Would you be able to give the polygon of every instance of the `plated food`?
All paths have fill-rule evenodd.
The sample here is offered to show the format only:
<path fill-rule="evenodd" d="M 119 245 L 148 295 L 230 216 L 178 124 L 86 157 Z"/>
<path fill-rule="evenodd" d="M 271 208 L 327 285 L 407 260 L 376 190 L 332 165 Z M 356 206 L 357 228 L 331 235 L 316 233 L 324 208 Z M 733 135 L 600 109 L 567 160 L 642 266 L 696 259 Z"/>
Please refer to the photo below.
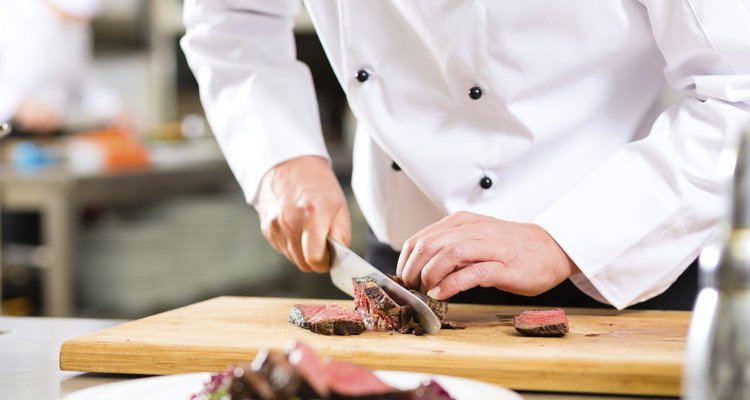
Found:
<path fill-rule="evenodd" d="M 225 371 L 213 374 L 202 390 L 194 395 L 191 400 L 455 400 L 437 381 L 431 379 L 421 383 L 413 389 L 403 390 L 386 384 L 371 371 L 361 366 L 341 361 L 320 359 L 312 349 L 299 342 L 294 342 L 286 352 L 267 349 L 260 351 L 252 362 L 230 366 Z"/>

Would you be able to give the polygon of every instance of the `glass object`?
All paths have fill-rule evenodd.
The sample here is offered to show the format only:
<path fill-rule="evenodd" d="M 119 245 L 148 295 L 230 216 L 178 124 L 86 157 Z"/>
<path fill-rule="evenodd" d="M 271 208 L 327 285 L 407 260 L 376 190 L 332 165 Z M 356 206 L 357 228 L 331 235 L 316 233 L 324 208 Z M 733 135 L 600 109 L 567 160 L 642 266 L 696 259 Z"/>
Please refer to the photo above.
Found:
<path fill-rule="evenodd" d="M 734 174 L 732 180 L 731 208 L 723 230 L 725 234 L 717 242 L 705 248 L 700 258 L 702 288 L 697 298 L 688 336 L 682 391 L 684 400 L 697 400 L 750 399 L 750 131 L 741 138 L 739 148 L 734 155 Z"/>

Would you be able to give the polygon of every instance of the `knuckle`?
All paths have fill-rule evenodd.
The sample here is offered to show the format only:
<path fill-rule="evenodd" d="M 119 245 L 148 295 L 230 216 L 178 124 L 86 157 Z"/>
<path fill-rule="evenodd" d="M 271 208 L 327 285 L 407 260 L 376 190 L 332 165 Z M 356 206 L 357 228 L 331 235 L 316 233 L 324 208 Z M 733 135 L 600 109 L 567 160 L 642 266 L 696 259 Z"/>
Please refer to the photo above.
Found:
<path fill-rule="evenodd" d="M 462 257 L 462 250 L 460 246 L 454 243 L 453 243 L 446 245 L 444 249 L 445 257 L 451 260 L 460 260 Z"/>
<path fill-rule="evenodd" d="M 451 274 L 443 280 L 443 283 L 441 283 L 441 286 L 457 291 L 463 291 L 464 284 L 460 278 L 455 274 Z"/>
<path fill-rule="evenodd" d="M 418 255 L 422 255 L 429 252 L 430 248 L 430 242 L 423 238 L 419 238 L 416 242 L 414 246 L 414 252 Z"/>
<path fill-rule="evenodd" d="M 423 286 L 428 287 L 432 287 L 439 283 L 442 276 L 434 269 L 429 266 L 425 267 L 427 268 L 422 269 L 419 278 Z"/>
<path fill-rule="evenodd" d="M 309 201 L 303 201 L 300 207 L 303 211 L 304 209 L 305 214 L 310 215 L 315 214 L 317 210 L 315 202 Z"/>
<path fill-rule="evenodd" d="M 485 264 L 476 264 L 469 268 L 473 282 L 478 284 L 483 282 L 486 278 L 488 274 L 487 268 Z"/>
<path fill-rule="evenodd" d="M 293 231 L 295 226 L 295 217 L 293 212 L 283 211 L 279 214 L 278 221 L 280 227 L 284 230 L 288 232 Z"/>

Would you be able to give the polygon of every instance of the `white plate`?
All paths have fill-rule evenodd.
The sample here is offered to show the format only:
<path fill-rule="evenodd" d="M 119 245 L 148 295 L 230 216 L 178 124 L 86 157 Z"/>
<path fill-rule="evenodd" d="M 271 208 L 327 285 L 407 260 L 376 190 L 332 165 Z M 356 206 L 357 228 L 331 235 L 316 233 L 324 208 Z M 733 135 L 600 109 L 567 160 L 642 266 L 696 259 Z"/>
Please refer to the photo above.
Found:
<path fill-rule="evenodd" d="M 210 375 L 206 373 L 193 373 L 153 377 L 137 379 L 98 386 L 78 391 L 65 396 L 62 400 L 131 400 L 136 399 L 189 400 L 192 394 L 199 392 Z M 376 375 L 386 383 L 400 389 L 408 389 L 416 387 L 421 381 L 427 378 L 433 378 L 450 393 L 456 400 L 492 399 L 497 400 L 523 400 L 518 394 L 502 387 L 478 381 L 455 377 L 439 375 L 430 375 L 418 373 L 397 371 L 375 371 Z"/>

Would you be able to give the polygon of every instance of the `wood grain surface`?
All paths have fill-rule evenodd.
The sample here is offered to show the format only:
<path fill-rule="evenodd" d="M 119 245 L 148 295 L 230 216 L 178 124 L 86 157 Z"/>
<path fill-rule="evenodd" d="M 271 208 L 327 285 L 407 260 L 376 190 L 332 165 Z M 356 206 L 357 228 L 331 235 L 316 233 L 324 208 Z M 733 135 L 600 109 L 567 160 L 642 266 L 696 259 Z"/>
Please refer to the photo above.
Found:
<path fill-rule="evenodd" d="M 468 325 L 465 330 L 443 330 L 436 335 L 416 336 L 385 332 L 366 332 L 358 336 L 332 337 L 313 334 L 287 322 L 289 310 L 294 303 L 315 304 L 334 302 L 353 309 L 353 301 L 238 297 L 219 297 L 213 299 L 134 321 L 68 340 L 60 348 L 60 366 L 62 370 L 142 374 L 167 374 L 222 370 L 230 363 L 252 360 L 260 348 L 285 348 L 292 339 L 305 342 L 322 355 L 353 362 L 375 369 L 415 371 L 472 378 L 518 390 L 651 395 L 679 395 L 682 361 L 690 313 L 670 311 L 631 311 L 568 309 L 571 333 L 561 338 L 537 338 L 520 336 L 512 327 L 512 316 L 524 309 L 516 307 L 455 304 L 450 306 L 448 318 Z"/>

